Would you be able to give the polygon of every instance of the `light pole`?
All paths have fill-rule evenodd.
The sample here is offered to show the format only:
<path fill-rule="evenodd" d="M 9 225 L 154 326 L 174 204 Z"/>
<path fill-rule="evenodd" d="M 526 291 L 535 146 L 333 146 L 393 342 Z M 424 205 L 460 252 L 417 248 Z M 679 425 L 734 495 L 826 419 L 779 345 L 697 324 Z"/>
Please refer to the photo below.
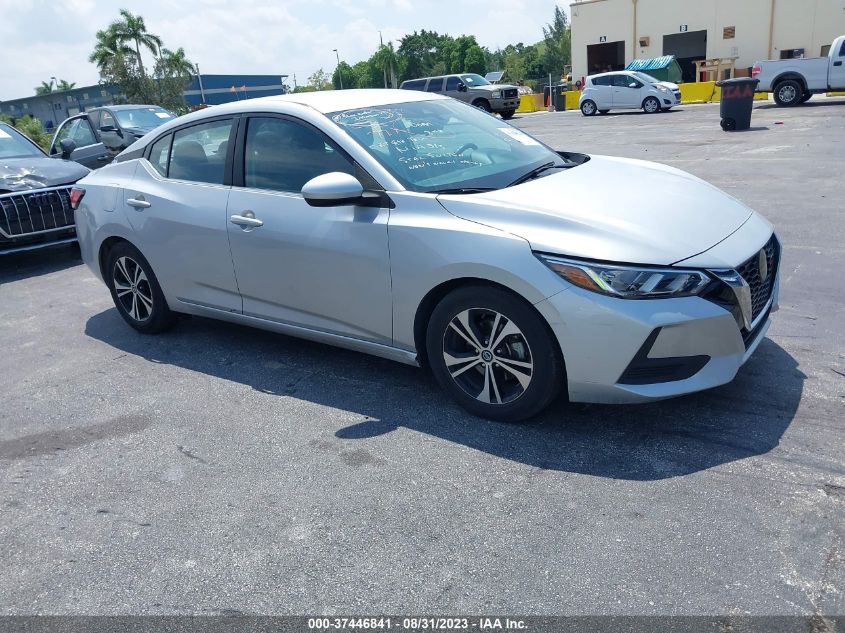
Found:
<path fill-rule="evenodd" d="M 333 49 L 333 50 L 336 54 L 337 62 L 337 66 L 339 79 L 340 89 L 343 90 L 342 73 L 342 71 L 340 67 L 340 63 L 338 49 Z"/>

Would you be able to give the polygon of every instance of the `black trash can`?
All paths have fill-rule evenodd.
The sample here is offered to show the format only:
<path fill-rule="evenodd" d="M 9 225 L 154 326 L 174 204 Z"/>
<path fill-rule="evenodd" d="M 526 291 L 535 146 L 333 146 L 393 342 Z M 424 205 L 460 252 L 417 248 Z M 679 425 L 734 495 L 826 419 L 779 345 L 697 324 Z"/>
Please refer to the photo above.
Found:
<path fill-rule="evenodd" d="M 721 120 L 721 126 L 724 131 L 733 131 L 746 130 L 750 128 L 754 96 L 759 80 L 755 78 L 735 78 L 719 81 L 715 84 L 721 88 L 720 112 Z"/>
<path fill-rule="evenodd" d="M 566 87 L 562 85 L 556 85 L 551 87 L 551 90 L 547 84 L 544 88 L 544 103 L 547 108 L 550 102 L 549 97 L 550 91 L 553 99 L 552 103 L 556 111 L 565 111 L 565 97 Z"/>

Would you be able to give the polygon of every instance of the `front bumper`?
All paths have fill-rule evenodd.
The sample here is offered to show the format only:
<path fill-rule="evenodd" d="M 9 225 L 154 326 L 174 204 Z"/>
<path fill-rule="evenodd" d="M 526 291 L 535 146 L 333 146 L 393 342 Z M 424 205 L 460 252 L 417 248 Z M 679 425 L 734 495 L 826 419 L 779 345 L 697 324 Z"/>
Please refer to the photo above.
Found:
<path fill-rule="evenodd" d="M 514 98 L 510 98 L 490 99 L 491 110 L 494 112 L 498 112 L 516 110 L 520 104 L 519 95 Z"/>
<path fill-rule="evenodd" d="M 27 251 L 75 241 L 74 215 L 70 205 L 70 184 L 18 192 L 11 192 L 0 195 L 0 255 Z"/>
<path fill-rule="evenodd" d="M 574 402 L 613 403 L 647 402 L 695 392 L 730 382 L 764 337 L 769 325 L 769 314 L 777 309 L 780 273 L 777 274 L 769 302 L 745 340 L 733 314 L 720 305 L 700 297 L 647 300 L 628 300 L 602 296 L 573 286 L 535 305 L 550 325 L 559 343 L 565 359 L 570 400 Z M 649 382 L 649 375 L 660 381 Z"/>

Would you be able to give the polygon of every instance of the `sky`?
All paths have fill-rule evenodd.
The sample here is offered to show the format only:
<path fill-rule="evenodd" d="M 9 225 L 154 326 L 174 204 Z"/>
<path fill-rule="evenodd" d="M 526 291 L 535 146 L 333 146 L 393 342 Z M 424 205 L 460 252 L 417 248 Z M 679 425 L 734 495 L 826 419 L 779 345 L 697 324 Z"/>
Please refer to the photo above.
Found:
<path fill-rule="evenodd" d="M 95 43 L 95 33 L 117 18 L 120 7 L 143 16 L 148 30 L 162 37 L 167 48 L 184 47 L 189 60 L 199 64 L 202 74 L 287 74 L 301 85 L 319 67 L 331 74 L 337 64 L 333 49 L 338 48 L 341 60 L 351 64 L 369 57 L 378 47 L 380 30 L 385 42 L 423 28 L 453 35 L 474 34 L 481 45 L 494 49 L 513 43 L 533 43 L 542 39 L 542 27 L 552 20 L 556 0 L 461 0 L 457 2 L 422 0 L 187 0 L 123 0 L 118 2 L 89 0 L 0 0 L 0 101 L 33 95 L 34 87 L 54 76 L 82 86 L 96 84 L 99 78 L 95 66 L 87 61 Z M 568 0 L 559 3 L 568 11 Z"/>

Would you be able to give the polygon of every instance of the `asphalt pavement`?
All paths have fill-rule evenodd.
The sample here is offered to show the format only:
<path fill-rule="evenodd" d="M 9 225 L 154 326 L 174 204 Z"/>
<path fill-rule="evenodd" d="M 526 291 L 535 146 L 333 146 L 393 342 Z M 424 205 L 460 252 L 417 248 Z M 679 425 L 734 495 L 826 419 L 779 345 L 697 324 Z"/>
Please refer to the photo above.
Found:
<path fill-rule="evenodd" d="M 511 426 L 471 418 L 449 401 L 423 371 L 360 354 L 199 318 L 183 319 L 174 330 L 158 337 L 141 336 L 122 323 L 105 289 L 68 248 L 0 258 L 0 614 L 275 614 L 392 613 L 635 614 L 845 614 L 845 214 L 845 99 L 817 99 L 791 110 L 758 103 L 751 131 L 729 134 L 719 128 L 718 106 L 689 106 L 657 115 L 634 113 L 585 118 L 578 113 L 542 113 L 515 118 L 513 123 L 559 149 L 655 160 L 693 172 L 768 216 L 783 241 L 781 304 L 765 341 L 731 384 L 701 394 L 640 406 L 574 406 L 561 401 L 532 423 Z M 659 204 L 661 191 L 619 190 L 619 204 Z"/>

